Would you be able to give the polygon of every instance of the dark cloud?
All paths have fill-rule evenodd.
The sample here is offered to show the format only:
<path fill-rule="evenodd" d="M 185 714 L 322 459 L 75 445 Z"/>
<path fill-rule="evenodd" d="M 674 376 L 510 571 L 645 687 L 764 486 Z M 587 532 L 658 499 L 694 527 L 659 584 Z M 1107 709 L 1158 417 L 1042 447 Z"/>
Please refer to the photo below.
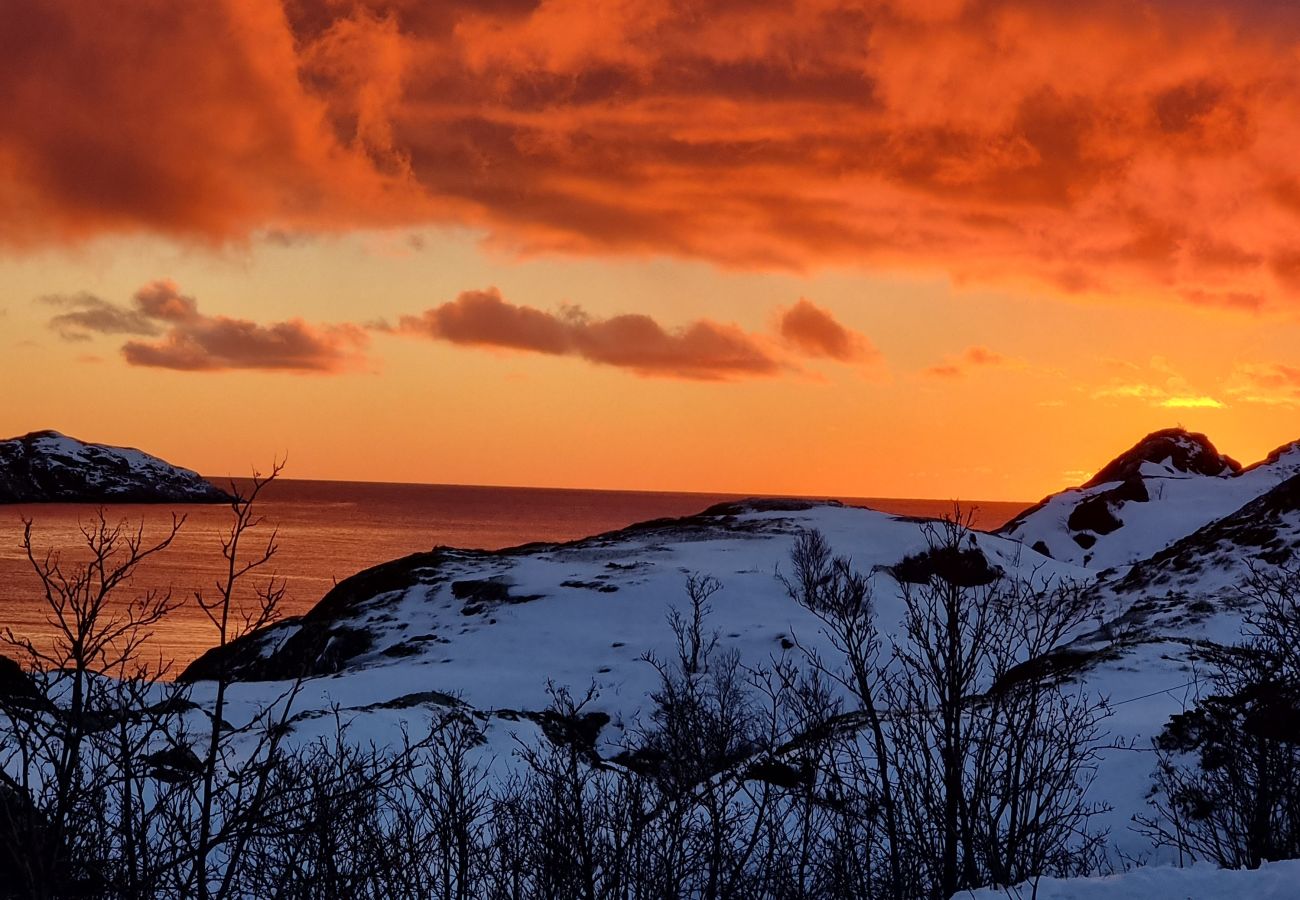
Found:
<path fill-rule="evenodd" d="M 963 377 L 974 369 L 1019 366 L 1022 362 L 1007 357 L 986 347 L 977 345 L 969 347 L 958 356 L 948 357 L 942 362 L 926 369 L 925 374 L 933 377 L 953 379 Z"/>
<path fill-rule="evenodd" d="M 703 380 L 731 380 L 797 371 L 796 357 L 825 358 L 847 363 L 862 362 L 879 355 L 865 337 L 840 325 L 829 312 L 804 299 L 779 315 L 779 335 L 752 334 L 734 324 L 701 319 L 670 329 L 644 313 L 599 318 L 574 305 L 548 311 L 507 302 L 496 288 L 461 292 L 455 299 L 413 315 L 402 315 L 395 326 L 382 319 L 364 323 L 313 324 L 297 319 L 268 324 L 200 312 L 197 301 L 168 280 L 156 280 L 137 289 L 130 305 L 119 305 L 88 294 L 42 297 L 42 303 L 69 308 L 53 317 L 49 325 L 69 340 L 87 340 L 93 335 L 144 335 L 156 340 L 128 340 L 121 349 L 128 364 L 188 371 L 250 369 L 332 373 L 363 364 L 370 332 L 424 337 L 457 345 L 573 357 L 650 376 Z"/>
<path fill-rule="evenodd" d="M 631 314 L 599 319 L 572 305 L 553 313 L 506 302 L 494 287 L 481 291 L 464 291 L 454 300 L 412 316 L 402 316 L 396 331 L 459 344 L 582 358 L 589 362 L 627 369 L 644 376 L 672 377 L 699 380 L 720 380 L 775 375 L 786 367 L 764 339 L 734 326 L 701 319 L 677 330 L 666 329 L 647 315 Z"/>
<path fill-rule="evenodd" d="M 127 364 L 190 371 L 217 371 L 244 369 L 332 373 L 352 368 L 361 363 L 369 336 L 357 325 L 313 325 L 298 319 L 266 325 L 240 319 L 202 315 L 194 298 L 181 293 L 173 282 L 160 280 L 144 285 L 134 294 L 132 306 L 118 305 L 89 294 L 40 297 L 40 302 L 69 309 L 52 317 L 49 325 L 67 340 L 89 340 L 92 334 L 158 336 L 157 341 L 130 340 L 121 347 Z"/>
<path fill-rule="evenodd" d="M 214 0 L 208 3 L 49 0 L 12 4 L 0 33 L 0 243 L 22 247 L 142 231 L 201 241 L 281 240 L 356 228 L 453 224 L 483 231 L 494 244 L 535 252 L 680 256 L 740 267 L 880 266 L 940 269 L 967 280 L 1041 283 L 1053 292 L 1226 299 L 1224 309 L 1251 309 L 1240 297 L 1300 297 L 1294 248 L 1300 245 L 1300 82 L 1294 62 L 1300 6 L 1272 3 L 991 0 L 918 4 L 901 0 L 764 2 L 629 0 L 592 15 L 589 4 L 458 0 Z"/>
<path fill-rule="evenodd" d="M 879 354 L 866 338 L 840 324 L 829 311 L 801 298 L 795 305 L 783 311 L 779 321 L 779 333 L 784 340 L 802 354 L 815 357 L 824 357 L 843 362 L 859 362 L 875 358 Z"/>

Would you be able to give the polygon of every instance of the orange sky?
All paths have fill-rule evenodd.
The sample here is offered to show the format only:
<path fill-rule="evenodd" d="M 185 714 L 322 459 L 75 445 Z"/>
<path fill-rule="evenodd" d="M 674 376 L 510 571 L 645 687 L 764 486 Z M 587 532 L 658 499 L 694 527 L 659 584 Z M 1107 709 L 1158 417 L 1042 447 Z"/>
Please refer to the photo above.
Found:
<path fill-rule="evenodd" d="M 287 450 L 293 477 L 1028 500 L 1075 481 L 1151 429 L 1184 423 L 1248 462 L 1300 434 L 1300 57 L 1300 9 L 1267 2 L 789 2 L 300 0 L 196 3 L 49 1 L 12 10 L 0 40 L 0 433 L 53 427 L 86 439 L 136 445 L 209 473 L 241 472 Z"/>

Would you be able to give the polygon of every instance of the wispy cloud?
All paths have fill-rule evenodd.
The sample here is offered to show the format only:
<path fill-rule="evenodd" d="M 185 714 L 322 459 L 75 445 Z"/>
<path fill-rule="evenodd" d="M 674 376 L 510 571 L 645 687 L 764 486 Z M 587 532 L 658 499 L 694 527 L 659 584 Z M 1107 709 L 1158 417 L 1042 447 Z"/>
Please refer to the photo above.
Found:
<path fill-rule="evenodd" d="M 1300 406 L 1300 367 L 1279 363 L 1242 363 L 1235 368 L 1227 393 L 1237 402 L 1267 406 L 1290 407 Z"/>
<path fill-rule="evenodd" d="M 63 339 L 69 341 L 88 341 L 96 334 L 113 335 L 118 334 L 152 336 L 159 334 L 161 330 L 159 323 L 151 318 L 143 309 L 123 307 L 87 292 L 67 295 L 48 295 L 38 298 L 37 303 L 67 310 L 51 317 L 47 325 Z"/>
<path fill-rule="evenodd" d="M 351 324 L 313 324 L 297 319 L 263 325 L 248 320 L 202 314 L 194 297 L 183 294 L 172 281 L 158 280 L 145 285 L 134 294 L 131 305 L 120 305 L 89 294 L 42 297 L 39 302 L 67 310 L 53 316 L 48 324 L 66 340 L 86 341 L 97 335 L 156 336 L 157 340 L 128 340 L 120 350 L 129 365 L 192 371 L 214 372 L 239 369 L 331 373 L 352 369 L 364 362 L 363 351 L 369 340 L 366 330 Z"/>
<path fill-rule="evenodd" d="M 1022 360 L 1009 357 L 983 346 L 971 346 L 958 355 L 946 357 L 943 362 L 929 367 L 923 371 L 926 375 L 937 378 L 950 379 L 962 378 L 974 371 L 982 369 L 1015 368 L 1023 368 L 1025 364 Z"/>
<path fill-rule="evenodd" d="M 1123 374 L 1106 385 L 1094 390 L 1091 396 L 1095 399 L 1126 400 L 1142 401 L 1155 408 L 1172 409 L 1225 409 L 1228 404 L 1213 395 L 1195 387 L 1161 357 L 1153 357 L 1145 367 L 1131 362 L 1111 367 L 1120 370 Z"/>
<path fill-rule="evenodd" d="M 1206 396 L 1170 396 L 1161 400 L 1158 405 L 1164 408 L 1180 408 L 1189 409 L 1194 408 L 1221 409 L 1227 407 L 1224 403 L 1212 397 Z"/>

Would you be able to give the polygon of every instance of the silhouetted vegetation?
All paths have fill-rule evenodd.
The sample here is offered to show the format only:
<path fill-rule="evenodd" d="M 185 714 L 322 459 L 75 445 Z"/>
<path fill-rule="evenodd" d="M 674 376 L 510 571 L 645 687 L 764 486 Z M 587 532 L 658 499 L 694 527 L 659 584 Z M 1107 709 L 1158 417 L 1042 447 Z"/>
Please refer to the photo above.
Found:
<path fill-rule="evenodd" d="M 1300 857 L 1300 569 L 1285 565 L 1276 570 L 1255 572 L 1242 590 L 1255 611 L 1247 617 L 1248 639 L 1239 645 L 1204 647 L 1206 670 L 1197 678 L 1197 700 L 1187 711 L 1172 718 L 1155 742 L 1158 754 L 1152 815 L 1138 818 L 1138 826 L 1159 844 L 1175 848 L 1183 861 L 1208 860 L 1224 867 L 1257 867 L 1265 861 Z"/>
<path fill-rule="evenodd" d="M 1018 582 L 989 567 L 958 520 L 929 529 L 930 547 L 902 581 L 903 631 L 888 645 L 875 628 L 871 581 L 814 531 L 798 537 L 785 583 L 793 599 L 815 614 L 827 638 L 822 654 L 795 640 L 763 666 L 748 668 L 709 623 L 718 581 L 692 574 L 682 603 L 668 614 L 675 647 L 669 658 L 642 657 L 657 675 L 649 711 L 614 747 L 600 743 L 608 717 L 592 707 L 596 695 L 552 685 L 548 710 L 517 715 L 538 725 L 505 766 L 482 752 L 488 717 L 440 694 L 426 731 L 380 747 L 353 735 L 341 714 L 294 718 L 300 682 L 291 678 L 253 707 L 231 701 L 231 674 L 215 652 L 205 682 L 164 684 L 137 661 L 150 625 L 174 605 L 171 596 L 152 595 L 125 609 L 103 602 L 146 557 L 165 548 L 181 522 L 161 542 L 108 526 L 102 519 L 87 532 L 94 559 L 69 575 L 30 548 L 34 568 L 46 580 L 51 616 L 66 623 L 53 650 L 11 636 L 35 688 L 0 691 L 0 714 L 8 724 L 0 750 L 0 892 L 7 896 L 212 897 L 666 898 L 945 897 L 966 887 L 1083 871 L 1095 863 L 1101 836 L 1087 827 L 1095 808 L 1084 800 L 1107 709 L 1063 680 L 1063 670 L 1045 662 L 1093 610 L 1073 586 Z M 259 524 L 253 505 L 266 480 L 256 479 L 251 492 L 232 501 L 232 526 L 221 548 L 227 574 L 213 592 L 194 599 L 211 620 L 218 648 L 275 619 L 282 590 L 275 578 L 248 583 L 275 555 L 275 535 L 248 546 Z"/>

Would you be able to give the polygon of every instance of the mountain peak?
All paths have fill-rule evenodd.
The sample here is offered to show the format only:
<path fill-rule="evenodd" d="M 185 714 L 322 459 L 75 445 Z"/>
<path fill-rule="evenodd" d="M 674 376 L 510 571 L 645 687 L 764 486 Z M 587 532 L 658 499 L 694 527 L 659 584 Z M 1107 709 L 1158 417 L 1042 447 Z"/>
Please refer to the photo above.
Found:
<path fill-rule="evenodd" d="M 1081 487 L 1087 488 L 1106 483 L 1119 482 L 1150 475 L 1176 475 L 1181 474 L 1217 477 L 1236 474 L 1242 467 L 1237 461 L 1219 452 L 1205 435 L 1180 428 L 1171 428 L 1152 432 L 1106 465 Z"/>
<path fill-rule="evenodd" d="M 67 502 L 227 502 L 230 496 L 190 470 L 179 467 L 139 450 L 85 442 L 53 430 L 39 430 L 0 442 L 0 503 Z"/>

